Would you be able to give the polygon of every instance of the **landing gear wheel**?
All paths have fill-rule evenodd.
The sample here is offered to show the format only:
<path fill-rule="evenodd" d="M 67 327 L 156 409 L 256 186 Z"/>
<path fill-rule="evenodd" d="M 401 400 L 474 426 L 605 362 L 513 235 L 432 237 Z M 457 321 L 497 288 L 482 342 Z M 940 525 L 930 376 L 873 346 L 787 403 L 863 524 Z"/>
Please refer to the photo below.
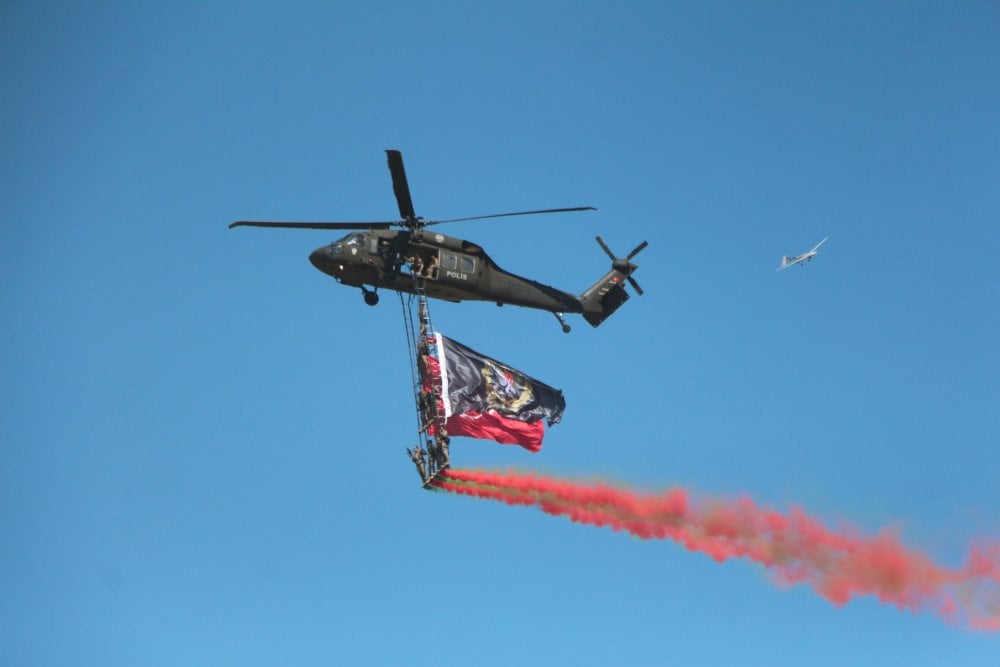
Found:
<path fill-rule="evenodd" d="M 363 295 L 364 301 L 367 305 L 371 306 L 375 306 L 379 301 L 379 295 L 374 291 L 369 291 L 362 288 Z"/>
<path fill-rule="evenodd" d="M 571 329 L 569 325 L 564 320 L 561 313 L 555 312 L 554 311 L 554 315 L 560 324 L 563 332 L 566 333 L 570 333 Z"/>

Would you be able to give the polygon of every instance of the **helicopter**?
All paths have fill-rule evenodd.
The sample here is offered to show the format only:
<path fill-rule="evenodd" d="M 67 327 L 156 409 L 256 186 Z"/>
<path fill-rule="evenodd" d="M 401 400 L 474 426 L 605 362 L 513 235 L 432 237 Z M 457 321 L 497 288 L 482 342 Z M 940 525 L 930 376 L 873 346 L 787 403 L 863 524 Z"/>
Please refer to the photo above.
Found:
<path fill-rule="evenodd" d="M 386 150 L 388 165 L 401 219 L 397 221 L 373 222 L 291 222 L 242 220 L 231 223 L 228 228 L 244 226 L 271 228 L 334 230 L 354 230 L 343 238 L 314 250 L 308 258 L 316 268 L 346 286 L 360 287 L 365 304 L 375 306 L 379 301 L 378 288 L 417 294 L 452 302 L 483 301 L 543 310 L 553 313 L 566 333 L 571 329 L 562 316 L 567 313 L 579 313 L 594 327 L 598 326 L 630 298 L 622 283 L 627 281 L 640 296 L 644 293 L 632 275 L 638 267 L 630 260 L 648 245 L 645 240 L 624 257 L 616 257 L 599 235 L 595 239 L 612 261 L 611 270 L 578 296 L 506 271 L 494 262 L 479 245 L 425 229 L 437 224 L 515 216 L 596 210 L 591 206 L 524 211 L 441 220 L 428 220 L 415 214 L 401 153 L 397 150 Z"/>

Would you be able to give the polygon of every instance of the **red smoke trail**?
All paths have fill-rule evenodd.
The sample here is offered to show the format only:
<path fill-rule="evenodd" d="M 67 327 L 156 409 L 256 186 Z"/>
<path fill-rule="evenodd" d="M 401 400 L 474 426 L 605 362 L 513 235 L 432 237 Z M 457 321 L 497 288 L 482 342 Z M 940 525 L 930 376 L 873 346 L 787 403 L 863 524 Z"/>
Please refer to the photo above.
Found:
<path fill-rule="evenodd" d="M 446 491 L 504 502 L 511 505 L 535 506 L 548 514 L 567 517 L 577 523 L 608 527 L 645 539 L 671 539 L 691 550 L 706 553 L 719 563 L 734 557 L 746 557 L 771 569 L 780 583 L 805 583 L 838 607 L 855 596 L 868 595 L 911 611 L 930 609 L 949 622 L 962 622 L 978 630 L 1000 631 L 1000 545 L 972 548 L 967 563 L 959 568 L 944 568 L 922 553 L 904 547 L 896 536 L 886 530 L 868 538 L 849 528 L 835 533 L 797 507 L 786 513 L 759 507 L 748 496 L 729 501 L 693 501 L 684 489 L 673 489 L 657 494 L 643 494 L 603 484 L 582 484 L 530 474 L 448 469 L 434 484 Z"/>

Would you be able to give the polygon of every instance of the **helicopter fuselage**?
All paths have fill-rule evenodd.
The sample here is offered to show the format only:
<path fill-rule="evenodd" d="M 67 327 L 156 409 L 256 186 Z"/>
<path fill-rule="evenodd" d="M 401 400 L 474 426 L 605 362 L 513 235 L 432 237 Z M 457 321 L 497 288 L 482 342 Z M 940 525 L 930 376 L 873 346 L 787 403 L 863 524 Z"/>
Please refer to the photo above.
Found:
<path fill-rule="evenodd" d="M 230 228 L 242 226 L 295 229 L 356 230 L 339 240 L 315 250 L 309 257 L 313 265 L 342 284 L 359 287 L 367 304 L 373 306 L 378 303 L 378 287 L 455 302 L 470 301 L 493 302 L 500 306 L 508 304 L 552 312 L 567 333 L 571 330 L 561 316 L 565 313 L 580 313 L 593 328 L 598 326 L 630 298 L 622 283 L 627 282 L 641 295 L 642 290 L 631 275 L 638 267 L 630 260 L 648 245 L 645 240 L 624 257 L 616 257 L 599 236 L 595 239 L 612 261 L 611 270 L 578 296 L 503 270 L 477 244 L 426 230 L 429 225 L 516 216 L 596 210 L 589 206 L 531 210 L 431 221 L 415 214 L 401 154 L 398 150 L 388 149 L 386 155 L 400 217 L 398 221 L 364 222 L 305 222 L 240 220 L 229 224 Z"/>
<path fill-rule="evenodd" d="M 503 270 L 478 245 L 439 233 L 419 230 L 372 230 L 352 233 L 328 245 L 316 249 L 310 256 L 311 263 L 318 269 L 343 284 L 362 288 L 366 285 L 415 294 L 419 288 L 429 297 L 455 302 L 466 301 L 484 301 L 533 308 L 562 313 L 581 313 L 585 309 L 580 297 Z"/>

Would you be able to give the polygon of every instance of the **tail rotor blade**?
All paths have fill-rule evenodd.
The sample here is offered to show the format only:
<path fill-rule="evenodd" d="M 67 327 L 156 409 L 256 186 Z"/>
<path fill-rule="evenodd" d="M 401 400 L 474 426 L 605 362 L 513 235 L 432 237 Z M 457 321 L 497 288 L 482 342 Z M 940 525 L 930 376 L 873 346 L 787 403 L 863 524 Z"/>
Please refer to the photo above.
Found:
<path fill-rule="evenodd" d="M 635 279 L 630 276 L 626 278 L 633 288 L 634 288 L 638 295 L 642 296 L 644 293 L 642 289 L 639 285 Z"/>
<path fill-rule="evenodd" d="M 386 150 L 389 170 L 391 174 L 393 184 L 393 188 L 401 217 L 405 220 L 410 221 L 416 218 L 401 154 L 399 150 Z"/>
<path fill-rule="evenodd" d="M 644 240 L 626 256 L 626 260 L 630 260 L 640 252 L 648 246 L 648 241 Z M 641 289 L 640 292 L 641 295 Z"/>
<path fill-rule="evenodd" d="M 594 237 L 600 246 L 612 260 L 612 262 L 618 260 L 600 236 Z"/>

